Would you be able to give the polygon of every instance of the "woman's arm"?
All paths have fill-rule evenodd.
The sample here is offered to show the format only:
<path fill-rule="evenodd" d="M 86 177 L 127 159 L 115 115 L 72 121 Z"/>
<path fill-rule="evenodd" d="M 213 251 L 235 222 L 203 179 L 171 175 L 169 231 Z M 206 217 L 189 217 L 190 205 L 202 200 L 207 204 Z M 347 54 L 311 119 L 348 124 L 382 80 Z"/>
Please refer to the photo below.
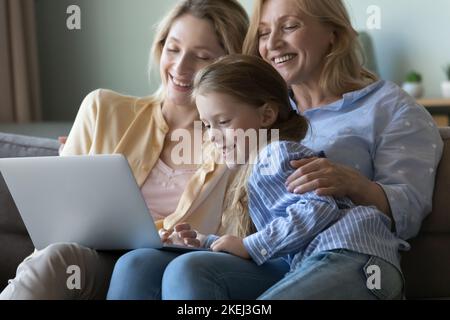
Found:
<path fill-rule="evenodd" d="M 77 115 L 69 135 L 64 144 L 64 146 L 60 151 L 60 155 L 62 156 L 85 155 L 89 153 L 93 141 L 97 115 L 97 111 L 99 100 L 100 90 L 96 90 L 87 95 L 83 101 Z"/>
<path fill-rule="evenodd" d="M 396 235 L 405 240 L 415 237 L 419 231 L 423 220 L 431 211 L 435 177 L 437 166 L 442 154 L 443 143 L 438 130 L 431 117 L 423 108 L 414 104 L 405 104 L 396 111 L 385 128 L 381 128 L 376 138 L 372 162 L 374 167 L 373 181 L 369 180 L 357 171 L 341 165 L 334 164 L 325 159 L 313 159 L 297 161 L 292 164 L 299 168 L 287 181 L 288 190 L 298 193 L 314 191 L 322 195 L 331 195 L 337 197 L 347 196 L 357 205 L 373 205 L 390 217 L 395 225 Z"/>

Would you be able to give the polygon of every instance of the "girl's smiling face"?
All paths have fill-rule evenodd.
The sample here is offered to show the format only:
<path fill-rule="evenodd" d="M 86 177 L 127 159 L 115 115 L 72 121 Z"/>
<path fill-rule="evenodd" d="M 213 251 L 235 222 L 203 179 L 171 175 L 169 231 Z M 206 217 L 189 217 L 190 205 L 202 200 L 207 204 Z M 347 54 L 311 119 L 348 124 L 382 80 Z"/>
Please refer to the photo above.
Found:
<path fill-rule="evenodd" d="M 258 147 L 259 130 L 270 127 L 276 120 L 277 113 L 273 108 L 268 105 L 257 107 L 241 102 L 227 94 L 211 92 L 204 95 L 196 95 L 196 103 L 200 118 L 208 130 L 210 139 L 221 152 L 225 162 L 229 168 L 234 168 L 247 162 L 249 158 L 250 152 Z"/>

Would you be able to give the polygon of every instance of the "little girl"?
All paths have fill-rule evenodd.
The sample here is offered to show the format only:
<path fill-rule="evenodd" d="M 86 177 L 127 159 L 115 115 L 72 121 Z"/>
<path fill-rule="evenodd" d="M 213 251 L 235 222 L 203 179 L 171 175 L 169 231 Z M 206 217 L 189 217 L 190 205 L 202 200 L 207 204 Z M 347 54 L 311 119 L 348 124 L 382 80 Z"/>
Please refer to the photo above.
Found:
<path fill-rule="evenodd" d="M 255 57 L 236 55 L 225 58 L 209 66 L 197 75 L 194 86 L 194 95 L 201 120 L 209 131 L 211 139 L 223 155 L 225 162 L 237 173 L 231 191 L 231 198 L 242 207 L 246 207 L 256 229 L 255 233 L 244 237 L 227 236 L 219 237 L 211 235 L 202 237 L 203 246 L 211 248 L 214 253 L 206 252 L 188 254 L 175 259 L 164 273 L 163 288 L 163 298 L 170 299 L 256 298 L 261 292 L 257 282 L 267 270 L 262 268 L 276 258 L 283 258 L 289 266 L 289 272 L 280 272 L 279 281 L 261 295 L 260 299 L 399 299 L 403 296 L 403 279 L 400 269 L 399 249 L 407 248 L 407 244 L 398 239 L 391 231 L 391 220 L 374 207 L 355 206 L 349 199 L 318 196 L 314 193 L 299 195 L 288 192 L 284 182 L 294 171 L 289 161 L 317 155 L 299 143 L 307 133 L 307 124 L 304 118 L 291 110 L 288 95 L 288 89 L 283 79 L 270 65 Z M 273 142 L 258 150 L 266 132 Z M 215 252 L 226 252 L 243 259 L 234 258 L 232 264 L 225 254 Z M 240 295 L 239 290 L 249 293 L 245 296 Z M 236 163 L 236 159 L 244 159 L 244 163 Z M 238 137 L 245 132 L 244 138 Z"/>

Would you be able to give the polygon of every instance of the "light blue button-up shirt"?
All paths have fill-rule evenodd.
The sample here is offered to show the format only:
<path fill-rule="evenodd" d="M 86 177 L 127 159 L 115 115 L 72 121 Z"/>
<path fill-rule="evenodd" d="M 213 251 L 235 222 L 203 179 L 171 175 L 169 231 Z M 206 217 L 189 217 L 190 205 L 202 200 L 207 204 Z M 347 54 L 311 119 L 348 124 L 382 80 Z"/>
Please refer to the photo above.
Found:
<path fill-rule="evenodd" d="M 424 218 L 431 212 L 436 170 L 442 155 L 443 143 L 436 125 L 428 112 L 394 83 L 386 81 L 379 81 L 361 90 L 345 94 L 341 100 L 319 108 L 307 110 L 303 115 L 310 121 L 310 129 L 306 138 L 302 143 L 313 150 L 324 150 L 327 157 L 332 161 L 358 170 L 368 178 L 381 186 L 386 193 L 396 225 L 396 232 L 399 237 L 406 240 L 415 237 L 418 233 Z"/>

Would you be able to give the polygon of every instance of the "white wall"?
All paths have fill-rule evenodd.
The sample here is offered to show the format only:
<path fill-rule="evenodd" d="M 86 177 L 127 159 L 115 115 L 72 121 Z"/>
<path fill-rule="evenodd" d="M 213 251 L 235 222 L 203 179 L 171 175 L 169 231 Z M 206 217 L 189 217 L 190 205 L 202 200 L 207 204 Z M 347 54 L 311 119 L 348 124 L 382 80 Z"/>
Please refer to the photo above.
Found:
<path fill-rule="evenodd" d="M 346 0 L 355 25 L 358 30 L 364 30 L 369 33 L 374 44 L 376 60 L 381 77 L 401 83 L 408 72 L 413 69 L 423 74 L 425 89 L 425 95 L 429 97 L 437 97 L 441 96 L 440 83 L 446 78 L 442 69 L 444 65 L 450 64 L 450 0 L 444 0 Z M 367 30 L 366 24 L 368 16 L 366 12 L 369 5 L 377 5 L 381 10 L 381 30 Z"/>
<path fill-rule="evenodd" d="M 159 83 L 155 80 L 149 85 L 147 78 L 147 69 L 148 55 L 154 32 L 153 26 L 177 0 L 36 0 L 39 46 L 43 103 L 45 120 L 73 120 L 83 97 L 91 90 L 102 87 L 133 95 L 141 96 L 150 94 Z M 369 5 L 379 5 L 382 10 L 382 29 L 369 31 L 375 46 L 378 68 L 382 77 L 400 82 L 408 70 L 415 69 L 423 73 L 428 96 L 439 96 L 439 84 L 445 78 L 440 66 L 450 62 L 450 0 L 346 0 L 356 26 L 360 30 L 364 30 L 367 17 L 366 10 Z M 81 7 L 82 29 L 78 31 L 69 31 L 66 27 L 66 9 L 71 3 Z M 253 0 L 240 0 L 246 9 L 251 11 Z"/>
<path fill-rule="evenodd" d="M 157 79 L 149 84 L 147 74 L 148 56 L 153 37 L 154 26 L 177 0 L 35 0 L 36 6 L 44 118 L 49 121 L 64 120 L 73 121 L 82 99 L 87 93 L 96 88 L 107 88 L 132 95 L 140 96 L 149 95 L 158 85 Z M 68 5 L 78 5 L 81 10 L 81 31 L 70 31 L 66 29 L 67 10 Z M 251 8 L 252 0 L 241 0 L 242 4 L 247 8 Z"/>

